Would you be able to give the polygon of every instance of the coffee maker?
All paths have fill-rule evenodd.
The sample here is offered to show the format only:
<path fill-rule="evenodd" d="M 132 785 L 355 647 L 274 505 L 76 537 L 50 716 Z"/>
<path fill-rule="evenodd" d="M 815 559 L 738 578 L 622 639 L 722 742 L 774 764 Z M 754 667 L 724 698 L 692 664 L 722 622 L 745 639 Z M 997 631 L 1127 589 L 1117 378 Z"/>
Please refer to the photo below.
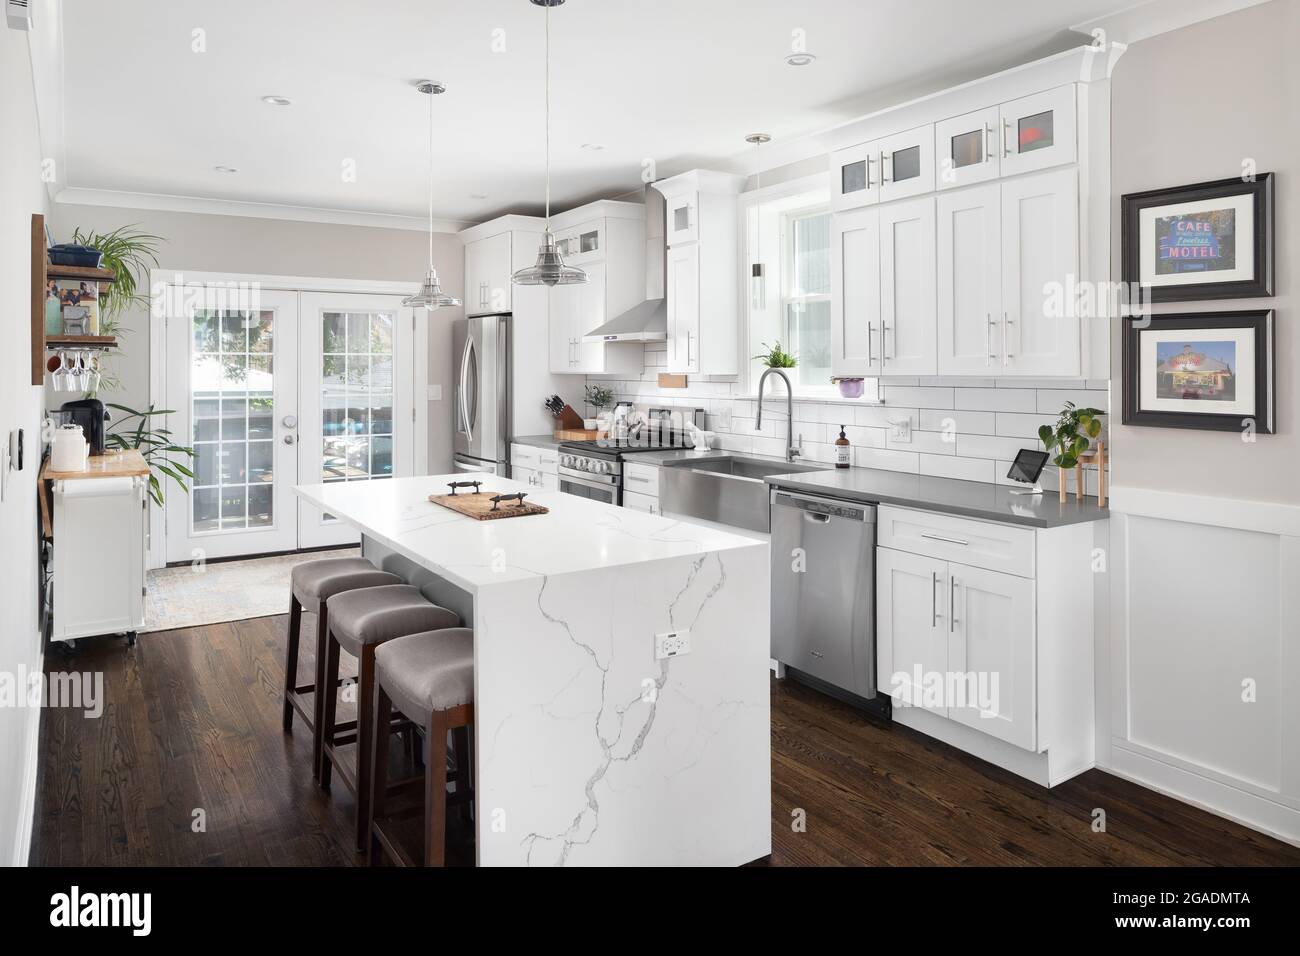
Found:
<path fill-rule="evenodd" d="M 83 399 L 64 403 L 60 410 L 66 417 L 65 421 L 81 426 L 88 445 L 91 455 L 102 455 L 105 451 L 105 423 L 109 418 L 102 401 L 95 399 Z"/>

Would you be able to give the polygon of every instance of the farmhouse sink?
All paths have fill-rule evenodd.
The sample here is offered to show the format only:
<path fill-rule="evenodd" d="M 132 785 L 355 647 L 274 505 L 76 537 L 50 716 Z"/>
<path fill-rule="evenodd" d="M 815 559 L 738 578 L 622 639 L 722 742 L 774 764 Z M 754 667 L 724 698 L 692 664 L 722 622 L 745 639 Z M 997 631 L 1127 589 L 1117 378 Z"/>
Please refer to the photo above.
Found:
<path fill-rule="evenodd" d="M 767 476 L 827 470 L 827 464 L 793 463 L 775 459 L 727 454 L 713 456 L 666 461 L 662 463 L 659 484 L 660 507 L 662 512 L 707 520 L 734 527 L 766 533 L 770 531 L 770 518 Z"/>

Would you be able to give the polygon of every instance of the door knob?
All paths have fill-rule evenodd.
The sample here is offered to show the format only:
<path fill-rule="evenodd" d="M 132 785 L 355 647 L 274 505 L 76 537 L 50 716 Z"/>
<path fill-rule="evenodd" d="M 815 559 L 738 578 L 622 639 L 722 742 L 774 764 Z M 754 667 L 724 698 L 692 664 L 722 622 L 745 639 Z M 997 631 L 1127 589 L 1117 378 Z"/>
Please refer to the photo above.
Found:
<path fill-rule="evenodd" d="M 283 438 L 283 442 L 287 445 L 293 445 L 295 442 L 295 436 L 291 434 L 286 434 Z"/>

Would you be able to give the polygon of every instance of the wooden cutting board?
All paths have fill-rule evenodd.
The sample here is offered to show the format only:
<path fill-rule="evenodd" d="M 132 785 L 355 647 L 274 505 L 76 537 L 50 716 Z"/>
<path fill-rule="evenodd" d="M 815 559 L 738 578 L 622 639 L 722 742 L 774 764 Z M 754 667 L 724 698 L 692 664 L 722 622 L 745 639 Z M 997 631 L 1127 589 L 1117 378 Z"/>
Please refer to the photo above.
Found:
<path fill-rule="evenodd" d="M 526 501 L 521 507 L 515 502 L 502 502 L 493 511 L 492 493 L 486 492 L 475 493 L 469 492 L 463 492 L 456 494 L 430 495 L 428 500 L 474 519 L 483 521 L 497 519 L 549 513 L 549 508 Z"/>

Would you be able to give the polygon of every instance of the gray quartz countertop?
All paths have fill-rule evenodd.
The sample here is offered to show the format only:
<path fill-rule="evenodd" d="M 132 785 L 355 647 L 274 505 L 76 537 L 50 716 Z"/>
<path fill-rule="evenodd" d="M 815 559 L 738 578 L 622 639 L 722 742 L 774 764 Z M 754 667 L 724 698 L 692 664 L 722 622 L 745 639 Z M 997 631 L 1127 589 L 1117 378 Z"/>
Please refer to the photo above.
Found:
<path fill-rule="evenodd" d="M 510 439 L 511 443 L 554 449 L 558 447 L 561 442 L 553 436 L 547 435 L 515 436 Z"/>
<path fill-rule="evenodd" d="M 771 476 L 766 479 L 769 484 L 794 490 L 869 503 L 890 504 L 1037 528 L 1048 528 L 1108 519 L 1109 510 L 1098 506 L 1095 496 L 1078 502 L 1072 495 L 1063 504 L 1054 486 L 1040 495 L 1016 495 L 1013 486 L 926 476 L 868 468 L 850 468 Z"/>

